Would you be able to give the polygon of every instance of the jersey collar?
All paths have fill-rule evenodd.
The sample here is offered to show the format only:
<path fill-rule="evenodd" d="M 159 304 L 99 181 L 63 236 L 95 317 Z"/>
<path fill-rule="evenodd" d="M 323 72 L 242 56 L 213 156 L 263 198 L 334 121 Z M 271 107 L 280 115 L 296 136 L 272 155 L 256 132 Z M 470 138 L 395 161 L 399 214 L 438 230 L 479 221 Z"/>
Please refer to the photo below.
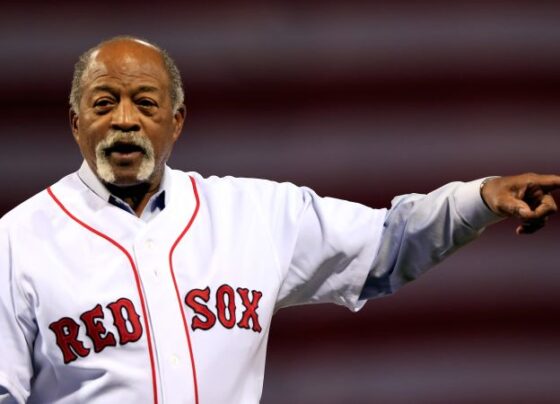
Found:
<path fill-rule="evenodd" d="M 129 205 L 120 198 L 111 194 L 95 174 L 84 159 L 80 168 L 77 173 L 82 182 L 93 192 L 105 201 L 122 209 L 136 216 L 136 214 Z M 150 220 L 165 208 L 166 204 L 166 194 L 169 194 L 170 180 L 170 169 L 166 164 L 159 189 L 149 200 L 140 218 L 146 222 Z"/>

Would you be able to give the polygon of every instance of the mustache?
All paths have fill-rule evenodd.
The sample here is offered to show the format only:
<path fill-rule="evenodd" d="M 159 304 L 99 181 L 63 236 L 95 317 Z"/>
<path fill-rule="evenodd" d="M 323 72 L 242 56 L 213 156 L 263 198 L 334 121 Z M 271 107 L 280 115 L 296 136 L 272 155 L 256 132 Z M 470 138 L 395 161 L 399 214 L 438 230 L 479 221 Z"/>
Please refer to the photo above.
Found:
<path fill-rule="evenodd" d="M 140 132 L 132 132 L 113 129 L 109 131 L 107 136 L 96 146 L 96 153 L 99 154 L 108 155 L 113 150 L 120 148 L 134 149 L 139 150 L 148 157 L 152 157 L 154 153 L 152 144 L 148 138 Z"/>

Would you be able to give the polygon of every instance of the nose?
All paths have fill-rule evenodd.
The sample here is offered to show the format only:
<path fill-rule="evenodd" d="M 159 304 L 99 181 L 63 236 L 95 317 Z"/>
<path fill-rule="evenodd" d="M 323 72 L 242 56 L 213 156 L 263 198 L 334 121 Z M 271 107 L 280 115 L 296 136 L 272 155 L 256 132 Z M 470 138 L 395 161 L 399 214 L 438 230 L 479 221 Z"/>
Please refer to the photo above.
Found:
<path fill-rule="evenodd" d="M 138 112 L 133 102 L 129 100 L 125 99 L 121 99 L 118 105 L 113 111 L 111 124 L 113 129 L 124 131 L 140 131 L 140 125 Z"/>

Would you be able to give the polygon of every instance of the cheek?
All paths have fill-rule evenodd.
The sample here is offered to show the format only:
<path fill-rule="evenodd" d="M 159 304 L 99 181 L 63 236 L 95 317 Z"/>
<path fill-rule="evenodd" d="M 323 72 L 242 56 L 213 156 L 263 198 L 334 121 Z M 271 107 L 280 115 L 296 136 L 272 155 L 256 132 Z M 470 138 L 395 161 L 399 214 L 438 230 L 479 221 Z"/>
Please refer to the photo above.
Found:
<path fill-rule="evenodd" d="M 79 142 L 79 146 L 81 153 L 83 157 L 90 165 L 90 167 L 93 163 L 94 168 L 96 165 L 95 160 L 96 160 L 94 148 L 89 142 L 83 140 Z"/>
<path fill-rule="evenodd" d="M 152 132 L 153 136 L 149 136 L 155 151 L 157 158 L 164 159 L 168 157 L 173 147 L 175 141 L 174 136 L 174 131 L 175 127 L 172 120 L 169 120 L 165 122 L 161 122 L 158 128 Z M 149 133 L 148 130 L 145 132 Z"/>
<path fill-rule="evenodd" d="M 164 140 L 158 140 L 157 142 L 153 142 L 153 146 L 155 151 L 156 157 L 157 158 L 161 160 L 166 160 L 169 156 L 171 152 L 173 145 L 173 141 L 171 137 L 169 137 Z"/>
<path fill-rule="evenodd" d="M 97 143 L 94 138 L 90 135 L 88 134 L 84 134 L 82 138 L 81 145 L 80 145 L 83 152 L 90 154 L 95 152 L 94 151 L 95 147 Z"/>
<path fill-rule="evenodd" d="M 87 126 L 88 130 L 82 130 L 79 135 L 79 146 L 84 157 L 92 159 L 95 158 L 95 149 L 97 145 L 103 138 L 100 131 L 95 130 L 95 127 Z"/>

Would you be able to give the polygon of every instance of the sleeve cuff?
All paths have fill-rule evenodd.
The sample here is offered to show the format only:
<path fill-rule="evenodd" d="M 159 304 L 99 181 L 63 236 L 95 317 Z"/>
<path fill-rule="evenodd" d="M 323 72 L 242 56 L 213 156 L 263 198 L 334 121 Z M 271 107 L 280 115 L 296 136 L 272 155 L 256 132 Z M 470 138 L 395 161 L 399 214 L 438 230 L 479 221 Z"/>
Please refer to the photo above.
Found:
<path fill-rule="evenodd" d="M 485 178 L 480 179 L 461 184 L 456 190 L 454 194 L 454 201 L 458 213 L 473 229 L 480 230 L 492 224 L 496 223 L 505 219 L 505 217 L 492 212 L 485 204 L 480 194 L 480 187 Z"/>

